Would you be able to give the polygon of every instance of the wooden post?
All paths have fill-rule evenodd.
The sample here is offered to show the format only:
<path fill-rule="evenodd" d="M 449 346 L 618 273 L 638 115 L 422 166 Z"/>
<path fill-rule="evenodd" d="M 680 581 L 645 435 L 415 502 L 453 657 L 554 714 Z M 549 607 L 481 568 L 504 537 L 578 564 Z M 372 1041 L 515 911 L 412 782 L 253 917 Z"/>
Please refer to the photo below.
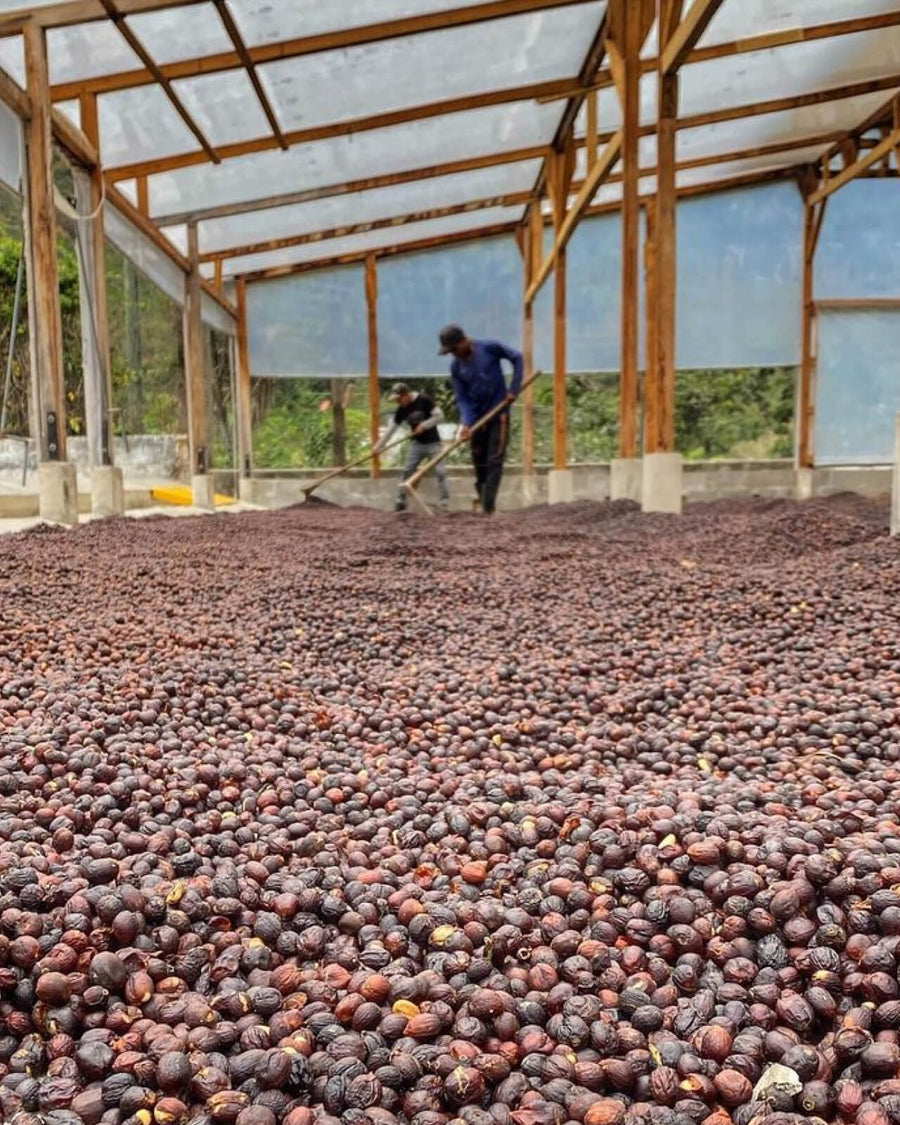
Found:
<path fill-rule="evenodd" d="M 373 449 L 377 444 L 380 436 L 380 413 L 381 399 L 379 377 L 380 372 L 379 357 L 378 322 L 377 304 L 378 300 L 378 286 L 377 259 L 373 253 L 366 258 L 365 282 L 368 324 L 368 378 L 370 425 L 370 437 Z M 371 463 L 371 477 L 376 480 L 381 478 L 380 457 L 375 456 Z"/>
<path fill-rule="evenodd" d="M 528 212 L 528 225 L 525 241 L 524 270 L 524 284 L 526 295 L 543 255 L 543 219 L 540 199 L 533 202 Z M 522 435 L 523 475 L 527 477 L 533 476 L 535 460 L 534 451 L 534 385 L 527 385 L 523 395 L 523 422 Z M 524 305 L 524 376 L 527 381 L 534 372 L 534 303 L 526 299 Z"/>
<path fill-rule="evenodd" d="M 248 478 L 252 475 L 253 467 L 252 432 L 252 403 L 246 294 L 246 284 L 243 279 L 238 279 L 236 288 L 237 306 L 237 391 L 236 401 L 239 471 L 243 477 Z"/>
<path fill-rule="evenodd" d="M 64 461 L 66 457 L 66 425 L 62 335 L 57 254 L 57 228 L 53 190 L 51 108 L 46 41 L 44 29 L 26 22 L 24 33 L 26 84 L 31 103 L 31 116 L 25 123 L 27 164 L 26 173 L 25 241 L 29 267 L 27 271 L 29 332 L 32 373 L 32 396 L 37 406 L 33 416 L 38 420 L 38 432 L 34 434 L 41 461 Z"/>
<path fill-rule="evenodd" d="M 677 299 L 676 179 L 676 136 L 679 95 L 679 80 L 677 74 L 660 76 L 655 242 L 656 246 L 657 328 L 657 373 L 653 390 L 656 397 L 655 411 L 656 425 L 648 433 L 650 444 L 647 452 L 674 452 L 675 444 L 676 321 Z"/>
<path fill-rule="evenodd" d="M 111 414 L 112 394 L 105 259 L 102 168 L 96 167 L 89 172 L 76 170 L 74 175 L 79 214 L 92 216 L 91 220 L 78 223 L 82 346 L 83 354 L 87 432 L 91 467 L 113 465 Z M 100 143 L 96 95 L 88 93 L 80 97 L 80 117 L 82 130 L 98 151 Z"/>
<path fill-rule="evenodd" d="M 566 296 L 567 264 L 567 250 L 563 249 L 558 252 L 554 268 L 554 337 L 553 458 L 554 468 L 558 470 L 566 469 L 568 464 L 567 431 L 567 411 L 566 324 L 567 302 Z"/>
<path fill-rule="evenodd" d="M 620 22 L 624 33 L 623 68 L 623 181 L 622 234 L 623 238 L 622 281 L 621 374 L 619 416 L 619 455 L 623 460 L 637 457 L 637 422 L 639 333 L 640 225 L 639 170 L 641 43 L 642 5 L 633 2 L 628 4 Z"/>
<path fill-rule="evenodd" d="M 817 204 L 806 202 L 804 216 L 804 257 L 803 268 L 802 353 L 798 402 L 798 438 L 797 463 L 799 468 L 813 468 L 815 460 L 814 447 L 814 426 L 816 399 L 816 378 L 818 354 L 818 313 L 814 296 L 814 273 L 815 255 L 827 204 L 827 197 Z"/>
<path fill-rule="evenodd" d="M 138 176 L 136 179 L 136 189 L 137 207 L 140 213 L 148 218 L 150 213 L 149 204 L 149 185 L 147 176 Z M 96 95 L 82 95 L 82 98 L 89 96 L 93 97 L 96 103 Z"/>
<path fill-rule="evenodd" d="M 184 322 L 186 381 L 187 385 L 188 421 L 191 472 L 193 476 L 206 476 L 209 470 L 208 441 L 205 402 L 206 375 L 204 365 L 203 329 L 201 315 L 202 290 L 199 263 L 198 231 L 196 223 L 189 223 L 188 228 L 188 256 L 191 268 L 186 277 L 186 296 Z"/>
<path fill-rule="evenodd" d="M 651 452 L 651 435 L 658 431 L 658 409 L 660 396 L 658 390 L 658 368 L 659 362 L 657 304 L 656 223 L 656 198 L 649 200 L 644 210 L 646 227 L 645 258 L 646 353 L 645 368 L 643 430 L 643 446 L 646 451 Z"/>

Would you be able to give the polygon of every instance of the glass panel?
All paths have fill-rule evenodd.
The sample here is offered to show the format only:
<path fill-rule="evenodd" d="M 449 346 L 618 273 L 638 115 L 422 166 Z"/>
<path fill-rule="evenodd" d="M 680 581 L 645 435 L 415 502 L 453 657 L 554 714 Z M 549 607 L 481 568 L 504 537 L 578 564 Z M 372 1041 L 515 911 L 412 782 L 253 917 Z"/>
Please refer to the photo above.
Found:
<path fill-rule="evenodd" d="M 111 21 L 98 21 L 86 24 L 78 24 L 67 27 L 48 29 L 47 42 L 51 83 L 56 83 L 73 81 L 81 78 L 109 74 L 140 68 L 142 64 L 137 56 Z"/>
<path fill-rule="evenodd" d="M 703 112 L 801 94 L 896 74 L 900 41 L 900 28 L 864 33 L 793 45 L 732 58 L 723 58 L 689 65 L 681 71 L 680 113 L 683 118 Z M 888 100 L 886 91 L 881 101 Z"/>
<path fill-rule="evenodd" d="M 242 70 L 231 70 L 173 83 L 175 90 L 200 129 L 213 146 L 225 145 L 271 134 L 271 128 L 246 72 Z"/>
<path fill-rule="evenodd" d="M 897 221 L 897 180 L 870 179 L 852 182 L 833 195 L 828 202 L 815 262 L 815 294 L 817 298 L 844 297 L 860 298 L 900 296 L 900 228 Z"/>
<path fill-rule="evenodd" d="M 774 31 L 782 31 L 888 12 L 896 11 L 896 0 L 776 0 L 725 0 L 700 41 L 700 46 L 708 46 Z"/>
<path fill-rule="evenodd" d="M 165 64 L 191 58 L 233 51 L 233 45 L 213 5 L 203 3 L 165 10 L 132 15 L 127 22 L 157 63 Z"/>
<path fill-rule="evenodd" d="M 558 123 L 560 106 L 522 103 L 442 116 L 439 121 L 425 120 L 292 147 L 287 153 L 277 150 L 230 159 L 217 167 L 208 164 L 151 177 L 150 184 L 151 211 L 156 216 L 262 198 L 289 190 L 291 186 L 313 189 L 406 170 L 431 167 L 450 161 L 550 143 Z M 132 159 L 123 152 L 120 159 Z"/>
<path fill-rule="evenodd" d="M 312 243 L 296 247 L 229 260 L 226 264 L 227 271 L 234 275 L 274 267 L 321 260 L 424 239 L 520 221 L 523 213 L 521 207 L 509 208 L 496 208 L 388 229 Z"/>
<path fill-rule="evenodd" d="M 161 87 L 152 86 L 118 91 L 103 95 L 98 99 L 102 160 L 107 167 L 153 159 L 193 150 L 198 147 L 194 136 L 181 119 Z"/>
<path fill-rule="evenodd" d="M 368 373 L 368 345 L 364 269 L 358 265 L 293 276 L 251 285 L 247 289 L 247 314 L 251 371 L 254 376 L 278 377 L 362 375 Z"/>
<path fill-rule="evenodd" d="M 820 312 L 815 423 L 815 459 L 817 464 L 888 464 L 894 462 L 896 418 L 900 408 L 900 380 L 897 375 L 897 356 L 900 345 L 900 313 L 888 310 L 824 311 Z"/>
<path fill-rule="evenodd" d="M 234 320 L 220 304 L 204 292 L 201 297 L 201 318 L 204 324 L 215 330 L 217 334 L 232 336 L 236 331 L 236 325 Z"/>
<path fill-rule="evenodd" d="M 473 338 L 492 338 L 522 348 L 523 261 L 512 236 L 473 241 L 464 245 L 384 259 L 379 265 L 379 360 L 383 378 L 447 375 L 450 366 L 446 357 L 438 357 L 438 332 L 447 323 L 462 323 Z"/>
<path fill-rule="evenodd" d="M 824 153 L 826 146 L 797 149 L 780 153 L 682 170 L 677 173 L 678 186 L 688 186 L 696 184 L 712 183 L 719 180 L 763 170 L 795 167 L 800 164 L 812 162 Z"/>
<path fill-rule="evenodd" d="M 334 229 L 344 225 L 363 223 L 446 207 L 532 189 L 540 168 L 540 161 L 529 161 L 415 182 L 279 208 L 273 208 L 206 222 L 200 225 L 200 243 L 202 253 L 240 246 L 280 237 Z"/>
<path fill-rule="evenodd" d="M 259 73 L 285 129 L 297 129 L 492 90 L 574 75 L 583 61 L 585 45 L 598 24 L 598 5 L 578 5 L 572 8 L 529 14 L 280 61 L 259 67 Z M 316 96 L 327 87 L 329 97 Z M 339 71 L 341 82 L 332 80 Z"/>

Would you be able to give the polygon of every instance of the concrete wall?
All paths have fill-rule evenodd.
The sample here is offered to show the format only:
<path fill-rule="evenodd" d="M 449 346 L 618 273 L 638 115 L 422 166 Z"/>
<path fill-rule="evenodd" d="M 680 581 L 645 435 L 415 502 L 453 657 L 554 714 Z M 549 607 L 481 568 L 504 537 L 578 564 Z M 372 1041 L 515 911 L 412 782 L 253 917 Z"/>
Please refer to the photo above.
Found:
<path fill-rule="evenodd" d="M 132 479 L 187 479 L 188 455 L 188 441 L 186 435 L 135 435 L 128 437 L 127 445 L 121 437 L 114 437 L 113 454 L 115 464 L 123 470 L 125 477 Z M 18 474 L 20 480 L 24 455 L 23 442 L 0 438 L 0 472 L 5 475 Z M 67 443 L 69 461 L 82 473 L 89 469 L 88 445 L 86 437 L 69 437 Z M 37 468 L 36 454 L 32 446 L 29 455 L 29 474 Z"/>
<path fill-rule="evenodd" d="M 687 462 L 684 466 L 684 495 L 687 502 L 747 496 L 794 498 L 798 481 L 792 460 L 776 461 L 729 461 Z M 314 495 L 342 506 L 362 506 L 391 509 L 395 498 L 400 475 L 398 471 L 387 471 L 378 482 L 370 479 L 364 471 L 352 471 L 325 484 Z M 824 496 L 851 490 L 867 496 L 879 496 L 891 492 L 891 469 L 887 468 L 834 468 L 815 470 L 813 484 L 814 496 Z M 303 489 L 317 478 L 305 473 L 259 473 L 241 484 L 241 499 L 270 508 L 284 507 L 301 502 Z M 547 470 L 539 470 L 529 483 L 516 469 L 505 474 L 498 505 L 503 511 L 547 503 Z M 601 501 L 609 499 L 610 473 L 608 464 L 573 466 L 574 499 Z M 471 474 L 460 468 L 450 471 L 451 510 L 470 511 L 473 487 Z M 425 481 L 420 494 L 431 503 L 437 503 L 437 494 L 434 480 Z"/>

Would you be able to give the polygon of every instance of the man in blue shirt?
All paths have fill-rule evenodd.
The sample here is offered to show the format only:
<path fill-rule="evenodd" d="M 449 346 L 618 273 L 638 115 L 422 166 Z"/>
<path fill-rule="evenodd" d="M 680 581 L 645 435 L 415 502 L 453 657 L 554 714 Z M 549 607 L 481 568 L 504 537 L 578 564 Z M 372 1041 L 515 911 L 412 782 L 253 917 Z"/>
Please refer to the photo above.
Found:
<path fill-rule="evenodd" d="M 492 409 L 502 403 L 513 404 L 521 388 L 524 368 L 522 353 L 494 340 L 470 340 L 459 325 L 449 325 L 440 333 L 441 355 L 452 355 L 451 380 L 462 422 L 461 436 L 468 437 L 470 428 Z M 479 501 L 485 514 L 493 514 L 502 477 L 509 434 L 509 412 L 507 408 L 471 436 L 470 443 Z M 512 384 L 508 389 L 501 364 L 504 359 L 513 367 Z"/>

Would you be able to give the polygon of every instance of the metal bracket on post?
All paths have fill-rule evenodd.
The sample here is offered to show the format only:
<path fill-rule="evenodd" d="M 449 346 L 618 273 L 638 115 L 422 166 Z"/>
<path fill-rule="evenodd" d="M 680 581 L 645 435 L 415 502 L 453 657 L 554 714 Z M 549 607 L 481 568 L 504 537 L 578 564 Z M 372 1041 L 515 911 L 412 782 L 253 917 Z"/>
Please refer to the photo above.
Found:
<path fill-rule="evenodd" d="M 252 474 L 251 463 L 251 459 L 249 454 L 246 454 L 244 460 L 244 475 L 249 478 Z"/>
<path fill-rule="evenodd" d="M 207 470 L 206 447 L 200 447 L 197 451 L 197 472 L 200 477 L 206 475 Z"/>
<path fill-rule="evenodd" d="M 46 418 L 47 422 L 47 432 L 48 456 L 50 461 L 59 461 L 59 443 L 58 420 L 56 412 L 51 410 L 47 412 Z"/>

